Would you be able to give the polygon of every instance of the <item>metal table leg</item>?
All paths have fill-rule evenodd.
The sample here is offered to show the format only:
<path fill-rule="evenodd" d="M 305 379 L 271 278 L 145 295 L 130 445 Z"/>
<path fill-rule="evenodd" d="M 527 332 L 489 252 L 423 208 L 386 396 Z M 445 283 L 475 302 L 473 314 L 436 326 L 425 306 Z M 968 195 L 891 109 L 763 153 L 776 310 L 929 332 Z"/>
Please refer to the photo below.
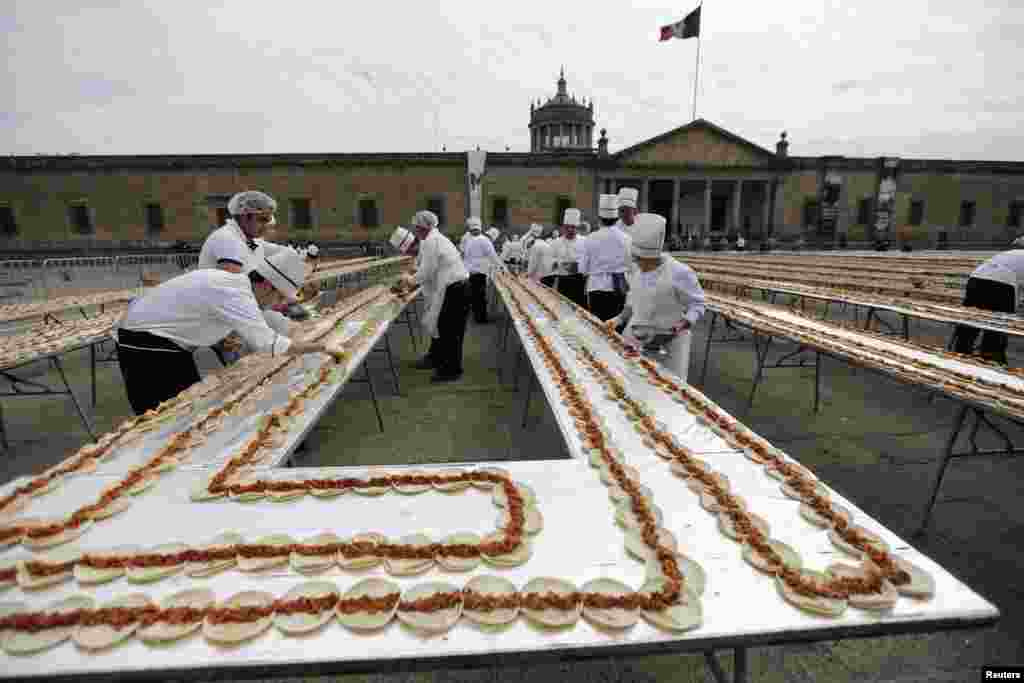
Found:
<path fill-rule="evenodd" d="M 945 472 L 952 457 L 954 447 L 967 416 L 970 406 L 963 405 L 954 423 L 952 431 L 945 447 L 941 463 L 925 513 L 922 523 L 914 535 L 924 535 L 931 518 L 935 502 L 943 480 Z"/>
<path fill-rule="evenodd" d="M 7 439 L 6 430 L 4 424 L 2 408 L 2 404 L 0 404 L 0 442 L 5 450 L 9 450 L 10 447 Z"/>
<path fill-rule="evenodd" d="M 705 387 L 705 382 L 708 365 L 710 357 L 710 350 L 713 337 L 713 334 L 718 315 L 716 311 L 712 311 L 711 319 L 708 331 L 705 349 L 704 362 L 702 370 L 700 384 L 702 388 Z"/>
<path fill-rule="evenodd" d="M 909 317 L 907 314 L 903 314 L 903 327 L 902 325 L 903 333 L 903 337 L 905 341 L 909 341 L 909 336 L 910 328 Z"/>
<path fill-rule="evenodd" d="M 390 328 L 384 335 L 385 349 L 396 392 L 397 395 L 402 396 L 395 364 L 393 358 L 390 342 Z"/>
<path fill-rule="evenodd" d="M 96 345 L 95 343 L 90 346 L 91 385 L 91 398 L 92 402 L 91 404 L 94 411 L 97 404 L 96 368 Z"/>
<path fill-rule="evenodd" d="M 815 356 L 815 373 L 814 412 L 816 415 L 819 411 L 820 401 L 820 381 L 821 353 L 816 351 Z"/>
<path fill-rule="evenodd" d="M 744 683 L 748 680 L 747 671 L 747 649 L 744 647 L 735 647 L 733 650 L 734 670 L 732 679 L 733 683 Z M 706 663 L 713 676 L 717 683 L 728 683 L 729 679 L 715 657 L 714 651 L 706 651 L 704 654 Z"/>
<path fill-rule="evenodd" d="M 514 392 L 518 392 L 519 377 L 521 370 L 522 362 L 525 356 L 525 349 L 520 348 L 517 357 L 517 361 L 515 370 L 514 375 L 514 384 L 513 388 Z"/>
<path fill-rule="evenodd" d="M 77 398 L 71 388 L 59 359 L 55 356 L 50 359 L 57 370 L 67 390 L 68 394 L 71 398 L 87 432 L 91 437 L 94 442 L 98 440 Z"/>
<path fill-rule="evenodd" d="M 763 353 L 757 353 L 758 343 L 758 334 L 754 331 L 754 336 L 755 352 L 758 357 L 757 366 L 751 391 L 746 408 L 747 415 L 751 411 L 756 391 L 763 374 L 765 364 L 768 357 L 769 349 L 773 337 L 769 336 L 764 346 Z"/>
<path fill-rule="evenodd" d="M 522 427 L 525 428 L 527 423 L 528 412 L 535 378 L 531 371 L 528 375 L 526 388 L 524 405 L 522 423 Z"/>

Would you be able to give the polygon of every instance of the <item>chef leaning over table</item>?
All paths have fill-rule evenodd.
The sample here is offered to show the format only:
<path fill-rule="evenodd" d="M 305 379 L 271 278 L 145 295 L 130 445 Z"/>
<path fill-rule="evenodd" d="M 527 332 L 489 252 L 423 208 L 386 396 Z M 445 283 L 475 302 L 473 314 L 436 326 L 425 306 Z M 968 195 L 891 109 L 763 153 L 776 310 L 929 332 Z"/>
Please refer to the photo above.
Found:
<path fill-rule="evenodd" d="M 255 352 L 289 356 L 319 352 L 333 353 L 325 344 L 295 342 L 273 330 L 267 323 L 260 308 L 285 300 L 293 301 L 305 275 L 303 259 L 295 250 L 285 249 L 254 262 L 249 273 L 234 273 L 215 268 L 190 271 L 153 288 L 132 303 L 116 327 L 118 358 L 129 401 L 136 414 L 142 414 L 201 380 L 192 354 L 195 347 L 212 345 L 236 331 Z"/>
<path fill-rule="evenodd" d="M 705 295 L 696 275 L 690 267 L 663 253 L 666 219 L 656 214 L 642 213 L 637 215 L 631 229 L 631 253 L 636 266 L 630 277 L 628 294 L 622 314 L 605 322 L 611 330 L 626 325 L 623 336 L 626 343 L 651 349 L 655 345 L 668 353 L 655 356 L 665 367 L 685 381 L 688 373 L 692 326 L 701 318 L 705 310 Z"/>
<path fill-rule="evenodd" d="M 273 254 L 288 247 L 261 239 L 267 230 L 276 224 L 275 213 L 278 204 L 272 197 L 260 191 L 247 190 L 232 195 L 227 207 L 230 217 L 223 226 L 212 232 L 206 239 L 200 252 L 197 268 L 220 268 L 233 272 L 242 272 L 250 258 Z"/>
<path fill-rule="evenodd" d="M 964 306 L 1012 314 L 1017 311 L 1017 302 L 1024 286 L 1024 249 L 1016 248 L 995 255 L 975 268 L 968 279 L 965 291 Z M 979 353 L 984 359 L 1003 364 L 1008 364 L 1006 353 L 1008 342 L 1007 334 L 986 330 L 982 336 Z M 954 349 L 957 353 L 970 354 L 974 352 L 974 346 L 980 330 L 966 325 L 957 325 L 954 334 Z M 1020 247 L 1015 240 L 1013 246 Z"/>
<path fill-rule="evenodd" d="M 463 374 L 463 345 L 469 301 L 468 284 L 469 274 L 455 245 L 437 230 L 438 220 L 434 213 L 424 210 L 414 214 L 413 225 L 421 246 L 414 275 L 404 274 L 399 281 L 407 287 L 421 286 L 426 306 L 422 321 L 425 330 L 431 337 L 431 346 L 426 356 L 416 363 L 417 369 L 433 369 L 432 383 L 458 380 Z"/>

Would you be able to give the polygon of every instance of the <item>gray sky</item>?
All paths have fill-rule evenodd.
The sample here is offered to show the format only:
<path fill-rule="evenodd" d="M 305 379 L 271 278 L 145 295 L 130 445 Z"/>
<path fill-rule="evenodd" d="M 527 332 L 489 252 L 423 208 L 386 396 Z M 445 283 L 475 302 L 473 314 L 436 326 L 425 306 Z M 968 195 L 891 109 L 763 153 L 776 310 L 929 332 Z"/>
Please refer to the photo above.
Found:
<path fill-rule="evenodd" d="M 680 20 L 697 2 L 632 1 L 631 6 L 569 0 L 517 0 L 507 3 L 412 0 L 330 3 L 317 0 L 202 2 L 7 0 L 0 7 L 6 68 L 2 85 L 7 104 L 0 116 L 0 154 L 272 153 L 277 152 L 408 152 L 475 149 L 529 151 L 529 101 L 553 95 L 559 66 L 564 64 L 570 93 L 593 99 L 598 128 L 607 127 L 613 152 L 690 121 L 697 40 L 657 42 L 658 26 Z M 781 130 L 789 131 L 790 154 L 1024 160 L 1022 61 L 1024 5 L 1020 0 L 789 0 L 765 3 L 748 0 L 708 0 L 703 9 L 701 79 L 697 114 L 772 150 Z"/>

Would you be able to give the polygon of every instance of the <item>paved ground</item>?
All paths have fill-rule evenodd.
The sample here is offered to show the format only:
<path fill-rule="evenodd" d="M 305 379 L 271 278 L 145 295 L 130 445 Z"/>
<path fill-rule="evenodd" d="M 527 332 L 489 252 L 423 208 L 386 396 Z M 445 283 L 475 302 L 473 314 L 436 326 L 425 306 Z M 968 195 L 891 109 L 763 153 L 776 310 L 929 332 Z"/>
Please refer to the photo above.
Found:
<path fill-rule="evenodd" d="M 849 681 L 977 681 L 982 663 L 1024 663 L 1024 511 L 1019 501 L 1024 493 L 1024 459 L 982 458 L 959 460 L 950 467 L 929 533 L 922 539 L 909 539 L 919 521 L 954 414 L 954 403 L 941 399 L 930 403 L 922 391 L 825 359 L 822 412 L 812 415 L 813 370 L 769 370 L 746 422 L 815 470 L 823 479 L 883 523 L 912 542 L 998 606 L 1004 615 L 998 627 L 987 631 L 881 638 L 751 650 L 751 680 L 768 682 Z M 550 412 L 535 392 L 526 429 L 522 429 L 523 383 L 513 392 L 510 362 L 504 384 L 497 383 L 495 341 L 499 326 L 469 324 L 466 343 L 466 377 L 458 383 L 432 387 L 426 373 L 408 367 L 415 357 L 406 327 L 393 331 L 402 395 L 396 395 L 382 354 L 372 356 L 371 365 L 387 431 L 380 435 L 365 386 L 351 386 L 309 437 L 301 465 L 419 463 L 563 457 L 564 451 Z M 712 680 L 699 655 L 587 661 L 547 661 L 531 667 L 506 666 L 497 661 L 486 669 L 317 678 L 315 670 L 304 680 L 393 683 L 411 681 L 515 682 L 528 680 L 701 682 Z M 0 480 L 42 469 L 84 441 L 85 435 L 67 399 L 5 401 L 2 405 L 13 448 L 0 459 Z M 749 341 L 715 344 L 705 392 L 741 418 L 753 375 L 754 355 Z M 100 429 L 107 429 L 130 413 L 116 365 L 104 365 L 99 372 L 100 400 L 93 417 Z M 88 355 L 80 352 L 65 361 L 80 396 L 88 402 Z M 700 325 L 695 340 L 691 378 L 698 378 L 707 325 Z M 913 325 L 914 338 L 944 339 L 944 328 Z M 1024 364 L 1024 348 L 1010 349 L 1017 365 Z M 1010 433 L 1024 444 L 1023 430 L 1009 426 Z M 203 356 L 202 365 L 215 367 L 211 357 Z M 996 444 L 982 436 L 982 446 Z"/>

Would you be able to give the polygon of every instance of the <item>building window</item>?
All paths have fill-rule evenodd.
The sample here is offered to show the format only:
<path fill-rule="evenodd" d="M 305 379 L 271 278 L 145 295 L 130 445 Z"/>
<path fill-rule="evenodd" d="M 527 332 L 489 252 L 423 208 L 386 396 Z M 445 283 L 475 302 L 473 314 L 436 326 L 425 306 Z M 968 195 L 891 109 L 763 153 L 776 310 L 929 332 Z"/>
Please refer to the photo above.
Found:
<path fill-rule="evenodd" d="M 427 209 L 435 214 L 438 219 L 438 228 L 447 225 L 445 206 L 445 201 L 444 197 L 432 197 L 427 200 Z"/>
<path fill-rule="evenodd" d="M 371 199 L 363 199 L 359 201 L 359 222 L 362 227 L 374 228 L 379 226 L 379 221 L 377 205 L 375 200 Z"/>
<path fill-rule="evenodd" d="M 858 201 L 857 222 L 858 225 L 868 225 L 872 223 L 872 198 L 863 198 Z"/>
<path fill-rule="evenodd" d="M 1022 214 L 1024 214 L 1024 201 L 1019 200 L 1015 200 L 1010 203 L 1007 221 L 1007 227 L 1014 228 L 1020 228 L 1022 223 Z"/>
<path fill-rule="evenodd" d="M 803 212 L 803 227 L 812 227 L 818 225 L 819 202 L 814 199 L 806 199 L 804 203 Z"/>
<path fill-rule="evenodd" d="M 94 233 L 92 217 L 90 210 L 87 204 L 83 203 L 77 203 L 69 206 L 68 211 L 69 219 L 73 232 L 82 235 L 90 235 Z"/>
<path fill-rule="evenodd" d="M 911 226 L 919 226 L 923 223 L 924 207 L 924 202 L 921 200 L 912 200 L 910 203 L 908 218 L 908 224 Z"/>
<path fill-rule="evenodd" d="M 10 205 L 0 205 L 0 236 L 9 237 L 17 236 L 18 230 L 13 209 Z"/>
<path fill-rule="evenodd" d="M 508 222 L 508 201 L 506 197 L 494 197 L 492 200 L 492 223 L 501 226 L 507 226 Z"/>
<path fill-rule="evenodd" d="M 968 227 L 973 226 L 975 221 L 976 203 L 973 201 L 962 201 L 960 206 L 959 227 Z"/>
<path fill-rule="evenodd" d="M 553 225 L 559 226 L 563 224 L 564 213 L 567 209 L 572 207 L 572 201 L 571 197 L 561 196 L 556 199 L 555 213 L 553 221 L 552 220 Z"/>
<path fill-rule="evenodd" d="M 293 228 L 297 230 L 308 230 L 312 229 L 312 224 L 311 201 L 306 198 L 293 198 L 290 200 L 291 208 L 291 223 Z"/>
<path fill-rule="evenodd" d="M 147 235 L 159 234 L 163 229 L 165 225 L 163 212 L 161 204 L 156 203 L 147 203 L 144 207 Z"/>

